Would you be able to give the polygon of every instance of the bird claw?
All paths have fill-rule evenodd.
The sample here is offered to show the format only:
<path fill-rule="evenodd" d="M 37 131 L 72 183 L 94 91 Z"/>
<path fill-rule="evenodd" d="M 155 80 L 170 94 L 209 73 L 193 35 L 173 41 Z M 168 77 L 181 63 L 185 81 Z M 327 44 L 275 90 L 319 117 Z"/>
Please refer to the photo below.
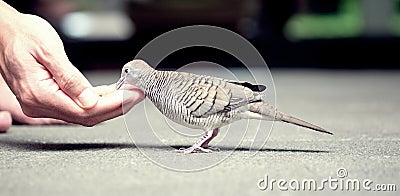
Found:
<path fill-rule="evenodd" d="M 214 151 L 220 151 L 220 148 L 212 146 L 210 146 L 205 149 L 208 149 Z"/>
<path fill-rule="evenodd" d="M 204 153 L 210 153 L 214 151 L 219 151 L 219 148 L 211 147 L 206 148 L 200 147 L 194 147 L 192 146 L 188 148 L 181 148 L 177 150 L 174 150 L 177 152 L 186 154 L 191 153 L 203 152 Z"/>

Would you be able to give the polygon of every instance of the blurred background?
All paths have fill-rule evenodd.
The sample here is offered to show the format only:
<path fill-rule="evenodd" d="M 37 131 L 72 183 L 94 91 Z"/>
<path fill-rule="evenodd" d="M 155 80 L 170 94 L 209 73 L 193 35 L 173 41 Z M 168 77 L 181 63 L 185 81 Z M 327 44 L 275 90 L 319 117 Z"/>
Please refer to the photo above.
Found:
<path fill-rule="evenodd" d="M 67 53 L 74 64 L 82 70 L 101 69 L 120 69 L 123 64 L 132 59 L 145 44 L 160 35 L 170 30 L 183 26 L 200 24 L 213 25 L 229 29 L 240 34 L 251 42 L 259 51 L 270 67 L 322 68 L 329 69 L 345 68 L 350 69 L 400 69 L 399 55 L 400 47 L 400 0 L 253 0 L 94 0 L 5 0 L 21 12 L 34 14 L 44 17 L 55 27 L 64 41 Z M 225 52 L 214 49 L 202 47 L 192 47 L 175 52 L 164 60 L 160 65 L 169 68 L 176 68 L 188 63 L 201 60 L 214 62 L 226 66 L 240 66 L 240 62 Z"/>

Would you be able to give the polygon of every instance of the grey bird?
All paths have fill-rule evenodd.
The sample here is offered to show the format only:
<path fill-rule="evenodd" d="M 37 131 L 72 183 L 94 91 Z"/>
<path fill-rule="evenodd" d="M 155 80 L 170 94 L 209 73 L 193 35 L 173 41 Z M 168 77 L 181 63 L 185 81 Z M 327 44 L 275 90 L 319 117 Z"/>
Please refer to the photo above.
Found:
<path fill-rule="evenodd" d="M 264 101 L 262 92 L 267 88 L 263 85 L 254 85 L 247 82 L 242 82 L 234 81 L 203 75 L 198 75 L 184 72 L 168 71 L 159 71 L 152 68 L 144 60 L 132 60 L 123 66 L 121 77 L 116 84 L 116 88 L 120 89 L 124 84 L 129 85 L 134 85 L 142 90 L 163 115 L 177 123 L 192 128 L 205 130 L 205 135 L 189 148 L 182 148 L 176 151 L 185 153 L 198 152 L 212 152 L 212 149 L 208 145 L 213 138 L 217 136 L 220 127 L 241 119 L 255 119 L 281 121 L 297 125 L 328 134 L 332 133 L 320 127 L 299 119 L 282 113 L 278 111 L 271 105 Z"/>

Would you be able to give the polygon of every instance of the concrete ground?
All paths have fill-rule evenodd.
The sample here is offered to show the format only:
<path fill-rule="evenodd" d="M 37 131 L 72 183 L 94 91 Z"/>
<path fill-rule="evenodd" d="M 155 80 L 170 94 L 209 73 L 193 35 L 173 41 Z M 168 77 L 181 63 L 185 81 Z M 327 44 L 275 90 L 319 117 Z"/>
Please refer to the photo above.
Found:
<path fill-rule="evenodd" d="M 309 195 L 310 193 L 322 195 L 397 195 L 400 184 L 400 90 L 400 71 L 331 71 L 309 70 L 272 70 L 276 86 L 276 100 L 279 110 L 297 116 L 331 130 L 335 135 L 326 135 L 283 123 L 275 123 L 268 141 L 260 151 L 249 150 L 255 130 L 249 130 L 250 136 L 243 136 L 243 130 L 238 128 L 248 121 L 240 121 L 228 129 L 223 129 L 214 144 L 222 150 L 209 154 L 199 153 L 186 155 L 176 154 L 171 149 L 156 142 L 144 140 L 134 145 L 129 136 L 138 138 L 143 133 L 151 133 L 145 113 L 155 130 L 165 120 L 152 110 L 147 101 L 138 105 L 127 115 L 128 132 L 125 126 L 124 118 L 120 117 L 90 128 L 78 126 L 13 126 L 8 133 L 0 135 L 0 195 L 188 195 L 268 195 L 271 191 L 275 195 Z M 164 131 L 156 132 L 163 142 L 176 148 L 191 145 L 195 138 L 187 138 L 169 131 L 167 126 Z M 93 84 L 114 83 L 118 78 L 119 72 L 90 72 L 86 74 Z M 210 166 L 210 168 L 195 172 L 181 172 L 161 167 L 164 163 L 183 168 Z M 242 139 L 238 149 L 234 150 L 235 146 L 225 142 L 229 137 Z M 378 191 L 379 186 L 384 189 L 392 189 L 394 184 L 397 191 Z M 313 179 L 317 186 L 308 189 Z M 225 159 L 212 167 L 214 161 Z M 359 181 L 360 191 L 351 189 L 356 188 Z M 305 184 L 307 190 L 303 191 L 301 184 Z"/>

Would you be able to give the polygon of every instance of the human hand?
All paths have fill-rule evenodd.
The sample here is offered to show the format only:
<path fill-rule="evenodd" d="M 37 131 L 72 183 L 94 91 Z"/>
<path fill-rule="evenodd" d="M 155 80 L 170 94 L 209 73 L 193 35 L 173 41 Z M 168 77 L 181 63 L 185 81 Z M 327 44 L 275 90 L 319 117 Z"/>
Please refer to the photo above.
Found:
<path fill-rule="evenodd" d="M 0 70 L 6 82 L 16 97 L 23 111 L 27 116 L 34 117 L 41 117 L 60 119 L 68 122 L 75 123 L 87 126 L 92 126 L 100 122 L 113 118 L 122 114 L 122 105 L 128 110 L 144 98 L 144 93 L 137 89 L 128 90 L 124 95 L 124 99 L 121 98 L 124 91 L 110 90 L 113 86 L 103 87 L 93 87 L 77 68 L 75 68 L 69 60 L 66 54 L 61 40 L 56 32 L 49 23 L 37 16 L 23 14 L 12 11 L 3 12 L 1 9 L 0 26 L 2 30 L 0 34 Z M 103 96 L 99 96 L 98 91 L 106 88 L 108 93 Z"/>
<path fill-rule="evenodd" d="M 13 121 L 25 124 L 37 125 L 50 124 L 65 124 L 65 121 L 59 120 L 48 118 L 32 118 L 25 115 L 22 110 L 20 105 L 15 96 L 11 91 L 3 79 L 0 74 L 0 128 L 0 132 L 4 132 L 8 130 L 11 126 Z"/>

